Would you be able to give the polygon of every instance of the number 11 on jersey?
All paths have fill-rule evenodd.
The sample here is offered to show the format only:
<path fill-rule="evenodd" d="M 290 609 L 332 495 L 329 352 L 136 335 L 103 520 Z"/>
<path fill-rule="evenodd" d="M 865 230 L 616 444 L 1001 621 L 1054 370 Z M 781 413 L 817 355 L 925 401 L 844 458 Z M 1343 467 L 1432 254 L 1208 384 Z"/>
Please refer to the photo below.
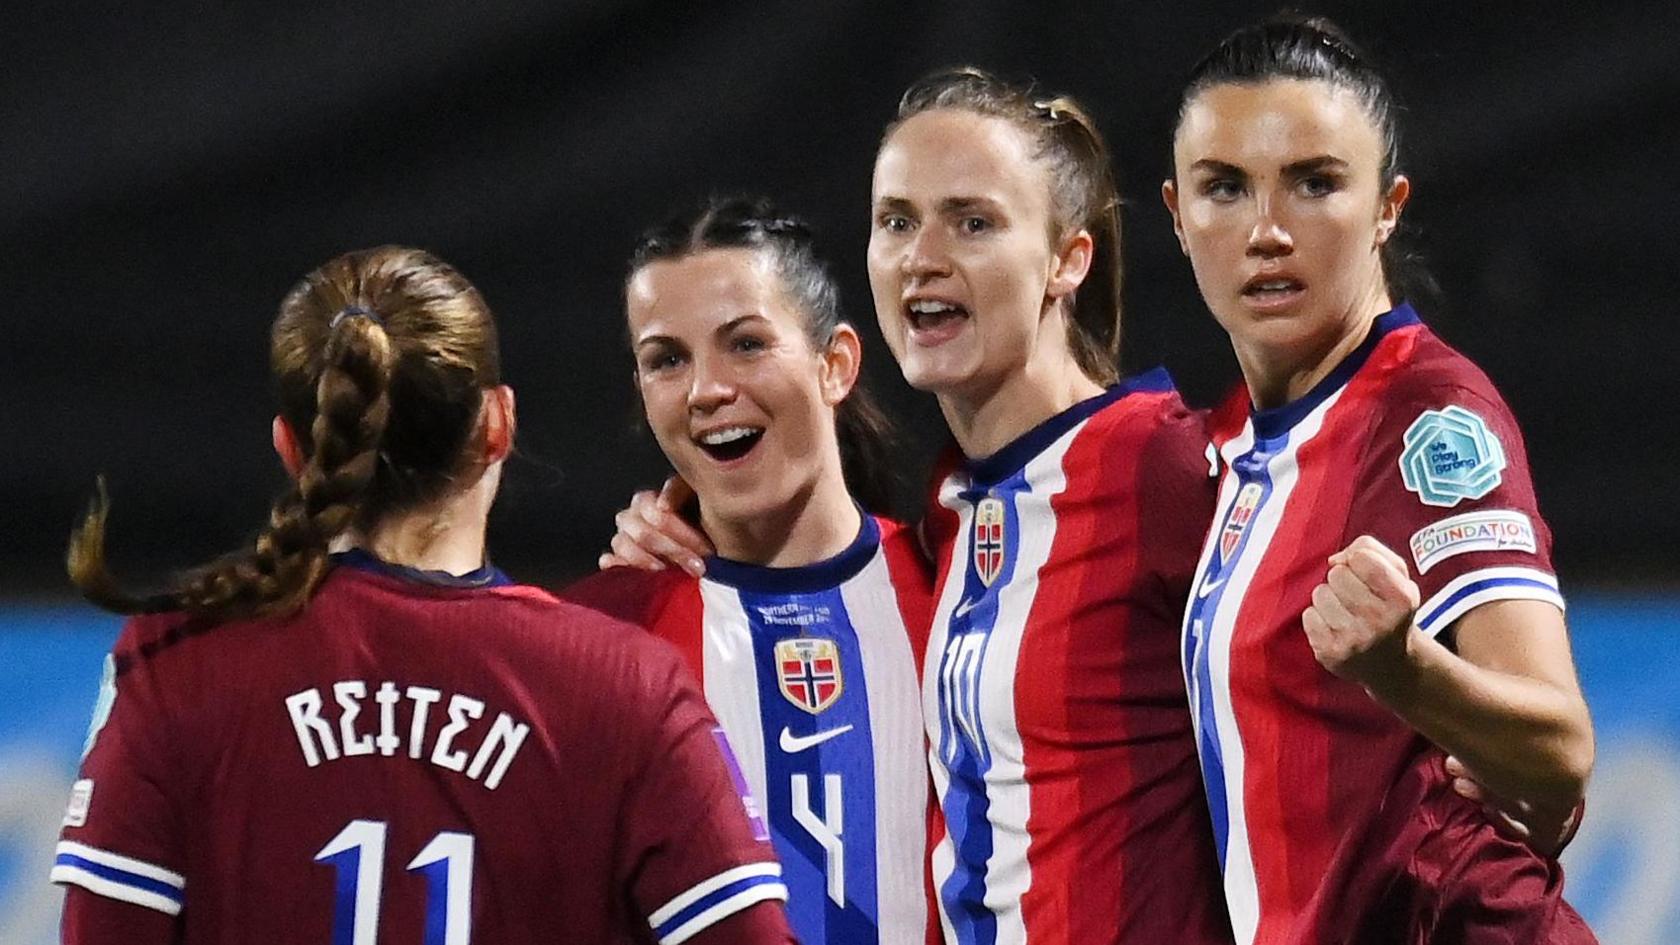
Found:
<path fill-rule="evenodd" d="M 388 827 L 384 821 L 353 819 L 314 856 L 315 861 L 331 865 L 336 869 L 336 892 L 333 925 L 333 945 L 376 945 Z M 469 945 L 471 932 L 471 897 L 474 839 L 469 833 L 439 832 L 407 865 L 406 870 L 420 872 L 427 881 L 424 945 Z"/>

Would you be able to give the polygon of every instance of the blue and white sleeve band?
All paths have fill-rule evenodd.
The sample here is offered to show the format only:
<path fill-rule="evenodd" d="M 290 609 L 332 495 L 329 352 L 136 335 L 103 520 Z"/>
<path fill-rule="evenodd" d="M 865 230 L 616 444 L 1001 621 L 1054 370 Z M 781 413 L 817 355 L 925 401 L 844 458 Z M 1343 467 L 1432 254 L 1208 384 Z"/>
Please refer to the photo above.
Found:
<path fill-rule="evenodd" d="M 1416 625 L 1432 638 L 1476 606 L 1498 600 L 1525 599 L 1544 601 L 1554 604 L 1561 610 L 1566 607 L 1555 576 L 1537 569 L 1521 567 L 1497 567 L 1478 570 L 1455 578 L 1418 608 Z"/>
<path fill-rule="evenodd" d="M 724 918 L 763 900 L 787 900 L 787 890 L 781 879 L 781 866 L 774 861 L 747 865 L 728 870 L 694 886 L 651 914 L 648 921 L 661 945 L 678 945 Z"/>
<path fill-rule="evenodd" d="M 78 885 L 96 894 L 150 908 L 172 916 L 180 913 L 184 903 L 185 878 L 179 874 L 146 862 L 71 841 L 61 841 L 57 846 L 55 863 L 50 872 L 51 882 Z"/>

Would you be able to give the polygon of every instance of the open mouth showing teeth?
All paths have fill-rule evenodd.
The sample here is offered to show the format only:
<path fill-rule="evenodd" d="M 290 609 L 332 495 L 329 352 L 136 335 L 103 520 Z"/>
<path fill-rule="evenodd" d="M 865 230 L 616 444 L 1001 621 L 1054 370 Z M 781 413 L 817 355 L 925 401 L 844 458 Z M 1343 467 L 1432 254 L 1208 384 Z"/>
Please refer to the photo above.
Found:
<path fill-rule="evenodd" d="M 751 451 L 763 437 L 764 429 L 755 427 L 737 426 L 708 432 L 695 439 L 706 453 L 715 459 L 726 462 L 743 457 Z"/>
<path fill-rule="evenodd" d="M 1297 291 L 1302 288 L 1302 284 L 1292 279 L 1280 278 L 1254 281 L 1244 286 L 1243 294 L 1250 296 L 1263 296 Z"/>
<path fill-rule="evenodd" d="M 907 307 L 908 315 L 912 328 L 924 331 L 934 329 L 968 316 L 967 310 L 962 306 L 947 302 L 932 300 L 918 300 L 910 302 Z"/>

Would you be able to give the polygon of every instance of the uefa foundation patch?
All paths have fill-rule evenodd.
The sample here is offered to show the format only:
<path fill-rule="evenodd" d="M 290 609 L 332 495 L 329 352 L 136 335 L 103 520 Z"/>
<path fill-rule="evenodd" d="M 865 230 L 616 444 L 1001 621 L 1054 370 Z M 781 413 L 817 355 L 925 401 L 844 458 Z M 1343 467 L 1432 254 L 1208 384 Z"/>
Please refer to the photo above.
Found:
<path fill-rule="evenodd" d="M 1485 496 L 1500 484 L 1507 461 L 1501 444 L 1486 423 L 1476 414 L 1454 404 L 1441 410 L 1426 410 L 1405 430 L 1400 465 L 1405 488 L 1418 494 L 1425 505 L 1451 508 L 1467 498 L 1473 500 Z"/>
<path fill-rule="evenodd" d="M 1467 513 L 1453 516 L 1419 530 L 1410 538 L 1410 547 L 1420 575 L 1446 559 L 1472 551 L 1520 551 L 1532 553 L 1538 549 L 1530 517 L 1521 512 L 1512 510 L 1493 510 Z"/>

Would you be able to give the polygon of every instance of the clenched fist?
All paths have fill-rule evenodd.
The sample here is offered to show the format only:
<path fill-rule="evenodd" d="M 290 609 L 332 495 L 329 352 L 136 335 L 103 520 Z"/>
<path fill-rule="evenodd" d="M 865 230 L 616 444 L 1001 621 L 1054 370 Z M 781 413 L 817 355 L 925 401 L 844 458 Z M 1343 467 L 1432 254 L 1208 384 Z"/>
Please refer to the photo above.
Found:
<path fill-rule="evenodd" d="M 1365 685 L 1404 665 L 1413 628 L 1413 617 L 1420 604 L 1420 590 L 1410 576 L 1405 560 L 1371 536 L 1359 536 L 1345 549 L 1330 556 L 1327 578 L 1312 593 L 1312 605 L 1303 612 L 1302 624 L 1319 663 L 1338 677 Z"/>

